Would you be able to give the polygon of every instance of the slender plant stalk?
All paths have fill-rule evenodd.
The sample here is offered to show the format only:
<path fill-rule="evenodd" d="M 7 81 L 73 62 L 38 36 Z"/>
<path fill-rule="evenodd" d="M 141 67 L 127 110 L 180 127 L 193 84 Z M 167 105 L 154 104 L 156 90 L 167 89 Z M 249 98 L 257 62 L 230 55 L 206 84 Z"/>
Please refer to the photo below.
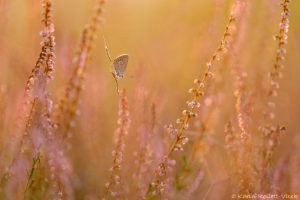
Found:
<path fill-rule="evenodd" d="M 154 178 L 148 187 L 147 193 L 145 196 L 146 199 L 152 199 L 156 196 L 160 196 L 164 193 L 165 187 L 164 179 L 166 179 L 168 167 L 169 169 L 168 163 L 173 162 L 169 160 L 173 152 L 184 150 L 183 149 L 183 145 L 187 143 L 188 139 L 187 137 L 183 135 L 184 130 L 188 129 L 188 124 L 190 120 L 196 116 L 195 110 L 200 107 L 199 98 L 204 95 L 204 88 L 208 81 L 214 77 L 212 70 L 213 64 L 220 59 L 221 54 L 227 51 L 230 43 L 231 38 L 235 28 L 235 23 L 238 18 L 239 11 L 237 9 L 241 1 L 237 0 L 234 4 L 232 11 L 230 15 L 229 20 L 222 38 L 221 42 L 207 64 L 206 69 L 202 78 L 193 80 L 197 87 L 189 89 L 189 93 L 193 94 L 193 99 L 187 102 L 189 107 L 188 110 L 184 110 L 182 113 L 182 117 L 177 120 L 178 128 L 174 128 L 173 124 L 168 127 L 170 133 L 175 135 L 175 139 L 171 145 L 168 152 L 163 158 L 159 165 L 155 171 Z"/>
<path fill-rule="evenodd" d="M 74 120 L 77 113 L 78 115 L 78 106 L 80 95 L 82 91 L 82 87 L 84 80 L 84 75 L 89 63 L 97 34 L 98 29 L 102 19 L 103 9 L 106 0 L 98 0 L 98 6 L 91 20 L 85 27 L 82 34 L 81 39 L 78 50 L 73 61 L 75 66 L 74 70 L 70 79 L 66 87 L 65 92 L 64 98 L 60 101 L 59 108 L 56 121 L 57 129 L 57 133 L 64 138 L 72 136 L 70 130 L 74 125 Z"/>

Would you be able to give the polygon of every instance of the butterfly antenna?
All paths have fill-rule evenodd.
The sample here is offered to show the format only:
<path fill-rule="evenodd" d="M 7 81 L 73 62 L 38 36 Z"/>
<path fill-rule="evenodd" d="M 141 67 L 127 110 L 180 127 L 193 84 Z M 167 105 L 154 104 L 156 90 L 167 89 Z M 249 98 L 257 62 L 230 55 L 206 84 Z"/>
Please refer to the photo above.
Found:
<path fill-rule="evenodd" d="M 105 46 L 105 50 L 108 57 L 110 61 L 110 62 L 114 62 L 113 61 L 110 54 L 106 41 L 104 36 L 103 34 L 103 39 Z"/>

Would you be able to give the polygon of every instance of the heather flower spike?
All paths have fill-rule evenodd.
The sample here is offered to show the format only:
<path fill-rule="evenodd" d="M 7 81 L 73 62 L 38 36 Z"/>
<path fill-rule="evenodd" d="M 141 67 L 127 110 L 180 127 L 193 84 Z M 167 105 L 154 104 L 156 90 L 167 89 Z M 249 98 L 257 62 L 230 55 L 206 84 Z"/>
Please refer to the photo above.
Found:
<path fill-rule="evenodd" d="M 107 45 L 104 37 L 103 35 L 103 39 L 105 44 L 105 50 L 109 59 L 111 63 L 111 71 L 116 83 L 116 88 L 119 96 L 119 88 L 118 79 L 120 79 L 124 77 L 124 73 L 127 67 L 129 57 L 128 54 L 122 54 L 118 56 L 114 59 L 112 59 Z"/>

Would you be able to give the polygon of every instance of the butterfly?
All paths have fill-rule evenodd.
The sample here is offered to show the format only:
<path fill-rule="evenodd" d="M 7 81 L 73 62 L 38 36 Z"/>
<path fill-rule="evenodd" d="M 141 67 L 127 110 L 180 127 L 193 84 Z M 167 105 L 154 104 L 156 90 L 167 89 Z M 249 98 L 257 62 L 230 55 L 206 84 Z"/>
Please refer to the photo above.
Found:
<path fill-rule="evenodd" d="M 104 35 L 103 38 L 105 45 L 105 50 L 108 57 L 111 63 L 112 69 L 111 71 L 116 83 L 116 88 L 119 95 L 119 88 L 118 79 L 120 79 L 124 77 L 124 73 L 127 67 L 129 58 L 128 54 L 122 54 L 118 56 L 114 59 L 113 60 L 111 56 L 105 40 Z"/>
<path fill-rule="evenodd" d="M 113 60 L 114 73 L 117 78 L 119 78 L 119 79 L 124 77 L 124 73 L 127 67 L 128 63 L 129 56 L 127 54 L 123 54 L 118 56 Z"/>

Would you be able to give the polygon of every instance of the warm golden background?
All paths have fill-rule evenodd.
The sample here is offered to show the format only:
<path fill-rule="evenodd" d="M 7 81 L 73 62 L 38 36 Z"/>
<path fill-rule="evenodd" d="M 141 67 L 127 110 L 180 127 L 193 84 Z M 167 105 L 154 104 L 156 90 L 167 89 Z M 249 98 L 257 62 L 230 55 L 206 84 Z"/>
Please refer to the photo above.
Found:
<path fill-rule="evenodd" d="M 109 61 L 105 53 L 102 35 L 105 36 L 109 49 L 114 57 L 123 53 L 129 54 L 129 62 L 124 79 L 120 81 L 120 86 L 127 89 L 132 123 L 126 142 L 126 153 L 124 157 L 124 178 L 130 182 L 137 143 L 140 119 L 149 113 L 143 111 L 144 106 L 156 105 L 156 133 L 161 140 L 155 148 L 162 148 L 168 139 L 164 125 L 175 122 L 184 108 L 189 95 L 187 91 L 193 84 L 193 80 L 203 74 L 206 63 L 220 41 L 227 22 L 232 1 L 228 0 L 191 0 L 187 1 L 177 0 L 108 0 L 105 6 L 104 21 L 101 25 L 85 78 L 84 88 L 80 102 L 80 114 L 77 118 L 73 136 L 69 141 L 72 147 L 69 151 L 80 185 L 77 194 L 78 199 L 103 193 L 104 185 L 108 178 L 113 142 L 113 137 L 116 126 L 118 102 L 114 81 L 109 70 Z M 14 147 L 18 138 L 17 125 L 23 126 L 17 120 L 26 81 L 40 51 L 41 9 L 40 0 L 0 0 L 0 164 L 0 172 L 4 171 L 13 157 Z M 227 56 L 216 67 L 216 88 L 211 90 L 213 96 L 218 96 L 219 102 L 210 109 L 214 109 L 206 141 L 209 145 L 209 151 L 204 151 L 204 160 L 206 164 L 203 181 L 194 194 L 195 199 L 230 199 L 230 168 L 227 154 L 224 147 L 224 126 L 230 120 L 235 120 L 233 78 Z M 300 45 L 300 2 L 295 0 L 289 5 L 292 12 L 290 19 L 290 29 L 287 48 L 286 64 L 280 84 L 279 96 L 276 100 L 276 122 L 285 125 L 287 129 L 274 156 L 274 166 L 283 159 L 285 163 L 283 169 L 288 171 L 293 163 L 287 161 L 294 153 L 299 155 L 300 147 L 294 144 L 296 136 L 299 132 L 300 107 L 299 103 L 300 97 L 299 77 L 300 73 L 299 59 Z M 277 33 L 280 16 L 279 0 L 253 0 L 249 2 L 247 23 L 243 46 L 239 52 L 241 68 L 248 73 L 247 80 L 249 91 L 256 92 L 257 86 L 272 66 L 276 44 L 272 37 Z M 56 47 L 56 66 L 53 80 L 50 84 L 52 96 L 55 103 L 63 96 L 65 86 L 72 73 L 72 59 L 78 45 L 83 27 L 90 19 L 97 0 L 53 0 L 55 25 Z M 290 192 L 288 181 L 283 178 L 283 192 Z M 253 106 L 253 122 L 260 110 Z M 202 123 L 202 119 L 197 119 L 195 127 Z M 147 98 L 141 97 L 144 92 Z"/>

